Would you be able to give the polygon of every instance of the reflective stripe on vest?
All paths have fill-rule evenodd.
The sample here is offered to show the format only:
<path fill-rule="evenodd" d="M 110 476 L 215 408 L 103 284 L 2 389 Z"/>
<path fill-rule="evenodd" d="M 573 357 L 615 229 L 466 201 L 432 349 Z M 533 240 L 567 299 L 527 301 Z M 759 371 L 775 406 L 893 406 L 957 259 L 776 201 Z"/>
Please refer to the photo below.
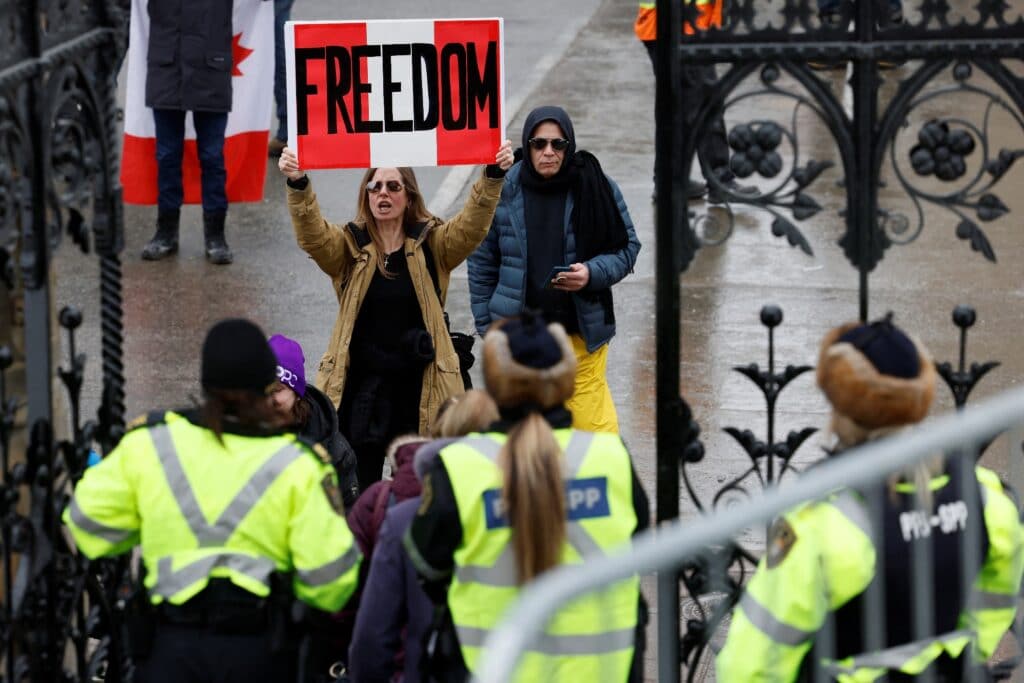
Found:
<path fill-rule="evenodd" d="M 448 593 L 448 603 L 466 666 L 472 671 L 478 666 L 483 641 L 520 593 L 510 522 L 500 504 L 504 476 L 497 458 L 507 440 L 503 434 L 472 436 L 444 448 L 440 455 L 449 476 L 463 527 L 463 542 L 456 551 L 454 573 Z M 633 657 L 639 596 L 639 579 L 634 576 L 580 597 L 555 613 L 543 632 L 532 639 L 517 667 L 516 677 L 550 679 L 556 670 L 558 680 L 626 680 Z M 587 557 L 628 543 L 637 523 L 632 498 L 632 470 L 628 454 L 615 435 L 556 429 L 552 432 L 561 452 L 561 470 L 566 493 L 565 520 L 566 535 L 560 552 L 566 566 L 581 564 Z"/>
<path fill-rule="evenodd" d="M 158 457 L 170 488 L 183 517 L 202 548 L 216 548 L 224 546 L 239 525 L 283 471 L 303 454 L 301 447 L 293 442 L 287 444 L 265 461 L 242 487 L 212 525 L 207 522 L 185 473 L 167 425 L 160 423 L 149 430 Z M 270 588 L 270 576 L 276 569 L 276 563 L 269 558 L 224 550 L 196 560 L 178 569 L 174 569 L 171 555 L 157 559 L 157 576 L 151 592 L 168 599 L 210 575 L 215 568 L 222 567 L 249 577 Z M 358 558 L 358 551 L 353 559 L 348 558 L 349 553 L 323 567 L 307 571 L 316 578 L 325 574 L 334 562 L 343 567 L 347 560 L 349 568 Z"/>
<path fill-rule="evenodd" d="M 740 603 L 740 607 L 745 617 L 756 627 L 773 641 L 780 644 L 792 646 L 801 645 L 814 637 L 815 633 L 802 630 L 785 623 L 777 618 L 755 598 L 751 595 L 750 591 L 745 591 Z"/>
<path fill-rule="evenodd" d="M 115 546 L 136 538 L 139 533 L 135 530 L 127 530 L 110 527 L 90 517 L 82 511 L 76 499 L 72 497 L 69 507 L 69 515 L 72 522 L 80 529 Z"/>
<path fill-rule="evenodd" d="M 456 575 L 459 581 L 477 583 L 495 587 L 513 587 L 519 584 L 512 545 L 506 545 L 493 565 L 465 565 L 456 567 Z M 565 479 L 574 479 L 587 454 L 593 440 L 593 434 L 588 432 L 574 432 L 564 452 L 566 470 Z M 566 540 L 583 557 L 605 554 L 600 546 L 578 522 L 567 520 L 566 529 Z M 474 449 L 496 465 L 501 446 L 493 440 L 480 437 L 466 438 L 462 443 Z"/>
<path fill-rule="evenodd" d="M 244 575 L 268 586 L 270 585 L 270 576 L 276 569 L 276 563 L 269 558 L 232 552 L 223 552 L 209 555 L 192 562 L 178 569 L 173 569 L 173 559 L 169 556 L 161 557 L 157 563 L 157 578 L 150 592 L 168 600 L 178 593 L 209 576 L 215 568 L 223 567 Z"/>
<path fill-rule="evenodd" d="M 311 587 L 321 586 L 331 583 L 351 569 L 361 557 L 361 553 L 357 544 L 353 543 L 345 553 L 335 559 L 315 568 L 306 570 L 296 569 L 296 576 L 304 584 Z"/>
<path fill-rule="evenodd" d="M 212 525 L 208 523 L 195 497 L 173 443 L 167 425 L 160 424 L 152 428 L 150 434 L 171 490 L 186 521 L 202 547 L 216 547 L 224 545 L 244 518 L 259 501 L 266 491 L 289 465 L 303 455 L 301 448 L 293 442 L 284 446 L 265 462 L 260 467 L 244 485 Z"/>
<path fill-rule="evenodd" d="M 635 626 L 630 628 L 592 634 L 578 635 L 555 635 L 548 633 L 537 634 L 530 640 L 530 651 L 552 656 L 565 656 L 598 655 L 633 647 L 636 634 Z M 473 647 L 482 647 L 489 631 L 484 629 L 456 625 L 456 629 L 461 645 Z"/>
<path fill-rule="evenodd" d="M 1016 607 L 1018 599 L 1017 595 L 1011 594 L 1004 594 L 974 589 L 971 594 L 968 604 L 968 609 L 1012 609 Z"/>
<path fill-rule="evenodd" d="M 852 675 L 862 669 L 886 669 L 899 672 L 909 663 L 936 645 L 953 645 L 956 650 L 962 650 L 974 635 L 971 630 L 958 630 L 938 636 L 897 646 L 876 652 L 868 653 L 845 659 L 841 662 L 824 663 L 825 671 L 834 676 L 843 675 Z M 945 651 L 945 647 L 937 649 L 934 657 L 923 663 L 928 664 Z M 919 670 L 904 672 L 912 674 L 919 673 L 924 667 Z M 955 642 L 962 639 L 963 643 Z"/>

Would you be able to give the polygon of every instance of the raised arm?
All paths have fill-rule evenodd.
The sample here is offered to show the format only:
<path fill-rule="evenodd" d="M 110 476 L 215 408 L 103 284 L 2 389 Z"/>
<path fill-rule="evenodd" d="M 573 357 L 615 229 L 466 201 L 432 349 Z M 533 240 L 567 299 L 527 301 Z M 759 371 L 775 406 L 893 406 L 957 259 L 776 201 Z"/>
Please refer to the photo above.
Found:
<path fill-rule="evenodd" d="M 308 177 L 300 167 L 294 150 L 287 147 L 282 151 L 278 164 L 280 172 L 287 177 L 287 201 L 298 245 L 315 261 L 322 271 L 333 278 L 340 276 L 352 265 L 356 255 L 349 247 L 340 228 L 328 222 L 322 217 L 317 199 Z"/>
<path fill-rule="evenodd" d="M 505 140 L 495 155 L 495 163 L 486 167 L 484 172 L 474 185 L 464 206 L 457 214 L 437 228 L 431 246 L 441 267 L 448 271 L 453 270 L 467 258 L 483 241 L 491 225 L 496 207 L 499 200 L 505 172 L 511 167 L 514 159 L 510 140 Z"/>

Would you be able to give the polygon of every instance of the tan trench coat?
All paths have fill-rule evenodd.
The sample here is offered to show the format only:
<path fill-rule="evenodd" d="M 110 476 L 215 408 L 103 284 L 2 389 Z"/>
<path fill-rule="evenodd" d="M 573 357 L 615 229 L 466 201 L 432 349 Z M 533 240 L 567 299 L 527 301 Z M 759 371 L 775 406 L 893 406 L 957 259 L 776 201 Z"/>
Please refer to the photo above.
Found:
<path fill-rule="evenodd" d="M 415 253 L 407 263 L 426 328 L 434 342 L 436 354 L 434 361 L 425 368 L 419 413 L 419 433 L 426 433 L 441 404 L 449 397 L 463 392 L 459 363 L 443 320 L 443 307 L 452 270 L 465 260 L 485 238 L 499 199 L 503 180 L 481 177 L 474 185 L 463 209 L 450 220 L 433 219 L 426 224 L 418 237 L 406 236 L 406 253 Z M 350 360 L 349 347 L 357 316 L 376 268 L 376 249 L 371 240 L 361 247 L 351 233 L 342 226 L 330 223 L 323 218 L 311 182 L 301 191 L 288 186 L 287 199 L 298 244 L 332 280 L 332 285 L 339 302 L 339 309 L 327 350 L 320 362 L 316 384 L 337 406 L 343 394 Z M 438 301 L 421 246 L 422 240 L 427 240 L 433 256 L 442 300 Z"/>

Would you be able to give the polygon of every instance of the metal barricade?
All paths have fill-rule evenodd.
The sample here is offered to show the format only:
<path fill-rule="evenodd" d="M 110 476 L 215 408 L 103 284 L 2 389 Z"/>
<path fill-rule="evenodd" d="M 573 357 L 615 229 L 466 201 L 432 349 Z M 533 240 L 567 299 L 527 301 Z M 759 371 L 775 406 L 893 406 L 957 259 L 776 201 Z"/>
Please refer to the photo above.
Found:
<path fill-rule="evenodd" d="M 775 488 L 751 502 L 693 520 L 671 523 L 638 536 L 630 547 L 622 552 L 550 572 L 528 586 L 500 626 L 488 635 L 476 680 L 491 683 L 510 681 L 519 659 L 541 633 L 554 614 L 569 601 L 633 575 L 660 572 L 677 572 L 682 564 L 701 555 L 709 548 L 725 544 L 741 530 L 766 523 L 781 513 L 805 501 L 818 499 L 842 487 L 862 487 L 882 481 L 890 475 L 942 453 L 967 471 L 974 467 L 976 452 L 996 436 L 1006 431 L 1018 438 L 1024 425 L 1024 386 L 979 403 L 962 412 L 938 418 L 905 433 L 861 447 L 825 463 L 783 488 Z M 884 641 L 883 595 L 878 591 L 867 591 L 864 643 L 878 643 Z M 924 631 L 929 623 L 931 590 L 928 580 L 918 580 L 915 595 L 915 631 Z M 930 554 L 914 553 L 911 564 L 916 577 L 931 576 Z M 1020 460 L 1020 439 L 1011 438 L 1012 461 Z M 969 548 L 979 539 L 970 533 L 963 555 L 970 555 Z M 963 557 L 961 565 L 969 571 L 970 557 Z M 824 679 L 825 672 L 819 671 L 818 680 Z"/>

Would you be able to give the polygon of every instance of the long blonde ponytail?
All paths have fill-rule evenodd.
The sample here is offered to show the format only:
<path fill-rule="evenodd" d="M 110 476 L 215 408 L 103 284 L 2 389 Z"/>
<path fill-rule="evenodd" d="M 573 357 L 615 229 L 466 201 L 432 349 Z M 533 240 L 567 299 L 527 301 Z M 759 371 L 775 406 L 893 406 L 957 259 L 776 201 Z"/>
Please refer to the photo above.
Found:
<path fill-rule="evenodd" d="M 507 441 L 499 453 L 498 462 L 503 474 L 504 483 L 502 498 L 511 529 L 518 581 L 521 586 L 543 572 L 559 564 L 566 532 L 565 497 L 561 463 L 562 457 L 561 450 L 548 423 L 538 413 L 532 413 L 510 429 Z"/>

